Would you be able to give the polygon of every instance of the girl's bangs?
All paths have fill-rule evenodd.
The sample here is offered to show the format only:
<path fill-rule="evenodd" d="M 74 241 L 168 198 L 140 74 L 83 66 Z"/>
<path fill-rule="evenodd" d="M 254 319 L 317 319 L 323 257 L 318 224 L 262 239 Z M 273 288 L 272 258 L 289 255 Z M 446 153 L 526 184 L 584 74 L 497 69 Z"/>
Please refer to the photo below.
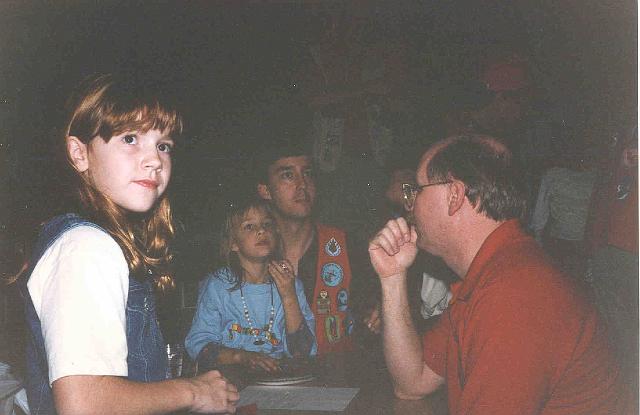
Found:
<path fill-rule="evenodd" d="M 168 134 L 174 138 L 182 134 L 183 126 L 181 117 L 176 110 L 164 108 L 157 102 L 151 105 L 143 104 L 130 109 L 126 109 L 122 108 L 118 109 L 114 108 L 105 109 L 103 121 L 98 133 L 102 138 L 108 138 L 132 130 L 144 132 L 151 130 L 158 130 Z"/>

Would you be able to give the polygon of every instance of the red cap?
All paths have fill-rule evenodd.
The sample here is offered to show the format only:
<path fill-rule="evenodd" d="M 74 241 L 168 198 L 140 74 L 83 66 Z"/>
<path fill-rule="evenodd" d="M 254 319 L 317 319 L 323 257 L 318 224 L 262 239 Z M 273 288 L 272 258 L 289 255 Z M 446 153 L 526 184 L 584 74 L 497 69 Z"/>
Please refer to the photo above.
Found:
<path fill-rule="evenodd" d="M 487 89 L 494 92 L 511 91 L 522 89 L 528 87 L 530 83 L 527 65 L 524 60 L 516 59 L 489 64 L 481 75 L 480 80 L 486 85 Z"/>

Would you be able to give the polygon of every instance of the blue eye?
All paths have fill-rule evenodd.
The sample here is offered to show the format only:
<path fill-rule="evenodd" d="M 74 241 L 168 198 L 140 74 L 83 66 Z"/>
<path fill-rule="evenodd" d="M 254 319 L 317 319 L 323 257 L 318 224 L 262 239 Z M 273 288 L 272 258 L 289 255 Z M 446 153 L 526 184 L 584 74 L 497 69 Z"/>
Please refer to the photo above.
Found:
<path fill-rule="evenodd" d="M 158 144 L 158 150 L 162 152 L 170 153 L 173 149 L 173 145 L 169 143 L 162 143 Z"/>
<path fill-rule="evenodd" d="M 122 137 L 122 141 L 127 144 L 136 144 L 137 140 L 137 137 L 134 135 L 128 134 Z"/>
<path fill-rule="evenodd" d="M 292 179 L 293 177 L 293 173 L 290 171 L 286 171 L 282 173 L 281 177 L 285 179 Z"/>

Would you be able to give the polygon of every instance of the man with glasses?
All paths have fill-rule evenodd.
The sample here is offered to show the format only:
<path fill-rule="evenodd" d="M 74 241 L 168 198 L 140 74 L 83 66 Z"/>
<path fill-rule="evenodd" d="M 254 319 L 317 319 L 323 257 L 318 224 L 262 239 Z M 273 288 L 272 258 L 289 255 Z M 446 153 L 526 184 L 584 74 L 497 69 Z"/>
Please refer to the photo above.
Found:
<path fill-rule="evenodd" d="M 411 225 L 401 218 L 389 221 L 370 243 L 369 251 L 372 263 L 381 280 L 384 327 L 383 334 L 385 356 L 397 396 L 406 399 L 417 399 L 447 384 L 450 414 L 526 414 L 627 413 L 628 398 L 620 381 L 618 368 L 609 350 L 603 327 L 594 308 L 573 281 L 551 266 L 534 239 L 521 230 L 519 221 L 526 213 L 526 201 L 519 171 L 507 149 L 495 139 L 481 136 L 457 136 L 437 143 L 424 154 L 416 174 L 417 186 L 405 186 L 406 203 L 413 213 Z M 406 273 L 419 248 L 442 257 L 461 280 L 446 310 L 434 327 L 419 338 L 412 324 L 407 304 Z"/>

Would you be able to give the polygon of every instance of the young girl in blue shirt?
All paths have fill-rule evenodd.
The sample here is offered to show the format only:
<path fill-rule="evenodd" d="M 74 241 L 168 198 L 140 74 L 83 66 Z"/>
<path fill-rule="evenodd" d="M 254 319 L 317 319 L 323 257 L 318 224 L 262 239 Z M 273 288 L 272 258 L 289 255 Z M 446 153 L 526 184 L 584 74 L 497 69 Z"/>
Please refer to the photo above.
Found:
<path fill-rule="evenodd" d="M 169 200 L 166 194 L 171 175 L 173 146 L 182 131 L 182 121 L 178 112 L 140 79 L 101 75 L 85 80 L 70 100 L 68 121 L 62 137 L 77 199 L 76 208 L 70 213 L 53 218 L 42 227 L 27 269 L 18 280 L 25 303 L 25 313 L 28 326 L 26 387 L 31 414 L 160 414 L 184 410 L 202 413 L 234 412 L 238 391 L 218 373 L 213 371 L 194 378 L 165 380 L 167 360 L 155 310 L 154 286 L 171 284 L 169 244 L 174 234 Z"/>
<path fill-rule="evenodd" d="M 287 260 L 277 260 L 279 240 L 274 221 L 265 202 L 253 199 L 234 205 L 228 214 L 222 231 L 221 254 L 228 264 L 207 277 L 201 288 L 196 311 L 191 328 L 186 338 L 185 345 L 190 356 L 196 360 L 200 368 L 229 364 L 240 364 L 254 369 L 259 368 L 271 373 L 279 370 L 278 359 L 282 357 L 300 357 L 315 354 L 314 318 L 306 299 L 301 281 L 295 277 L 292 266 Z"/>

